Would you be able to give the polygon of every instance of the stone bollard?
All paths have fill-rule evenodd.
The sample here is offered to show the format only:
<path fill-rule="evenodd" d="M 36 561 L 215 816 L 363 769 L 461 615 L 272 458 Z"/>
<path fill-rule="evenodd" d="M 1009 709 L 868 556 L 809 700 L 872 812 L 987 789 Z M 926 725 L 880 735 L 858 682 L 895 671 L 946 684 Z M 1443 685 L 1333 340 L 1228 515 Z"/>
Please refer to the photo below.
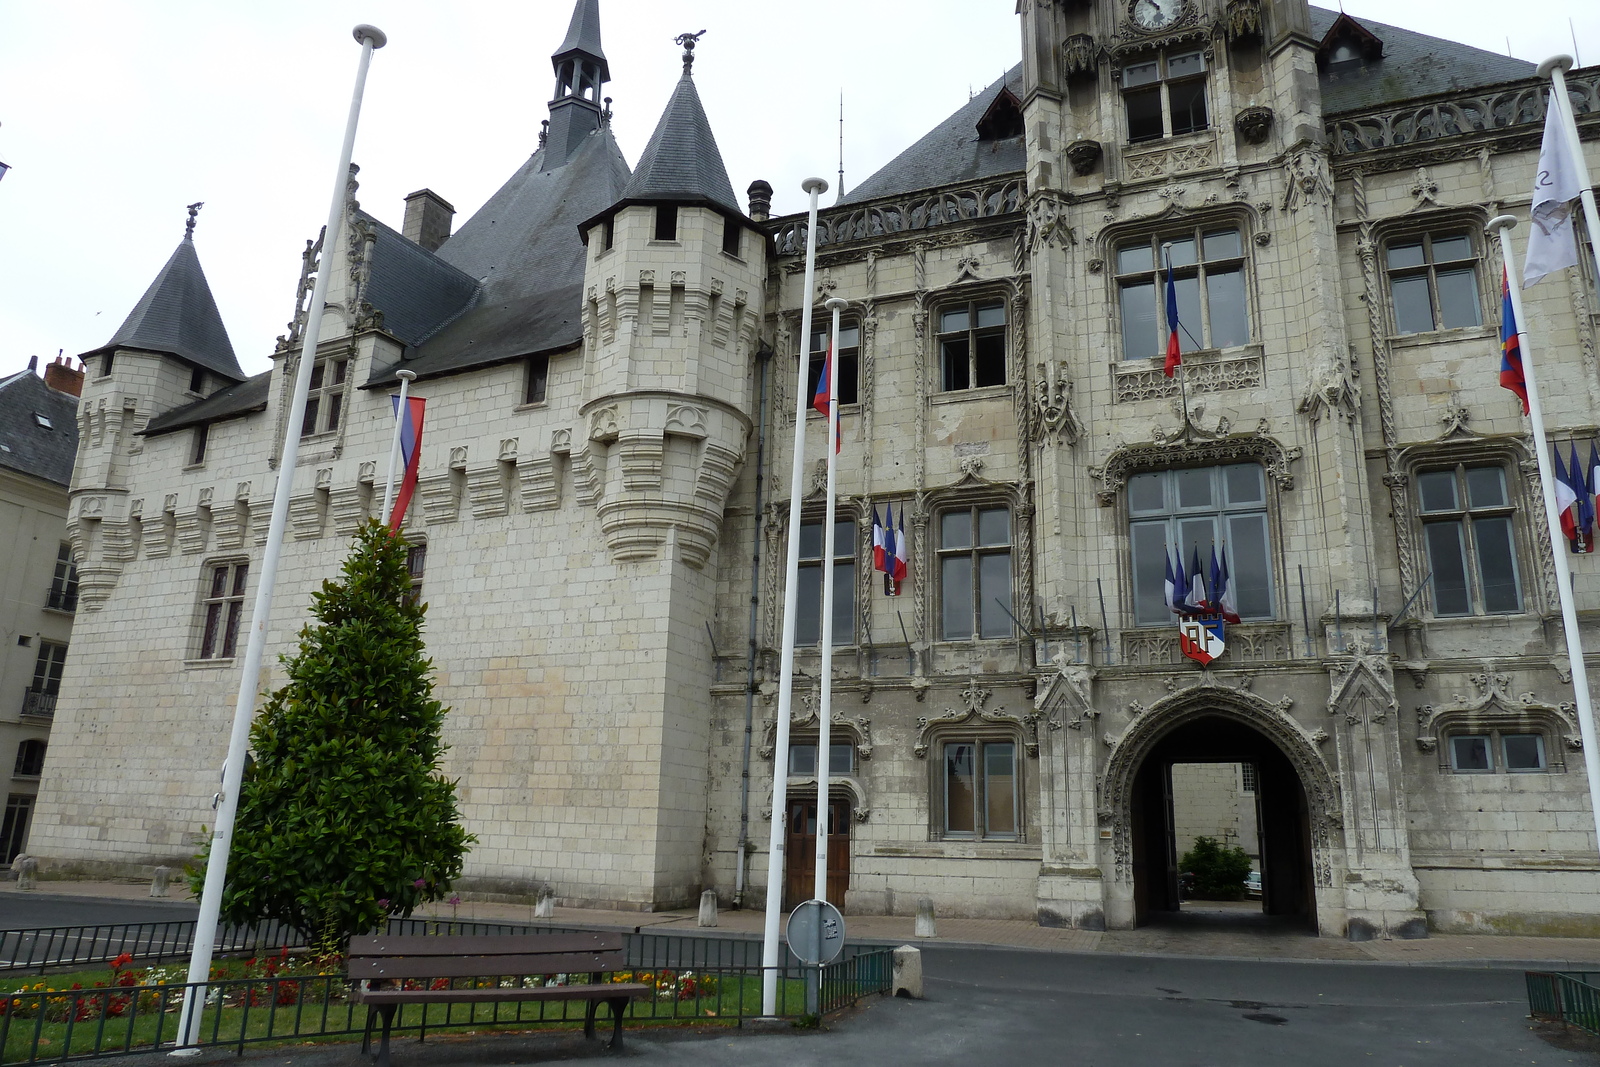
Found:
<path fill-rule="evenodd" d="M 555 897 L 553 890 L 549 885 L 540 886 L 537 894 L 534 914 L 534 918 L 545 919 L 553 918 L 554 901 Z"/>
<path fill-rule="evenodd" d="M 700 900 L 698 919 L 698 927 L 718 927 L 718 910 L 717 897 L 714 890 L 707 889 L 702 892 Z"/>
<path fill-rule="evenodd" d="M 893 953 L 892 996 L 923 999 L 922 963 L 919 948 L 906 945 L 895 949 Z"/>
<path fill-rule="evenodd" d="M 149 894 L 152 898 L 166 898 L 168 894 L 171 872 L 171 868 L 164 866 L 157 866 L 154 871 Z"/>
<path fill-rule="evenodd" d="M 23 855 L 18 857 L 12 866 L 17 875 L 17 889 L 22 890 L 37 890 L 37 859 Z"/>
<path fill-rule="evenodd" d="M 919 938 L 933 938 L 937 936 L 936 932 L 933 905 L 931 898 L 927 897 L 919 898 L 915 921 L 915 936 Z"/>

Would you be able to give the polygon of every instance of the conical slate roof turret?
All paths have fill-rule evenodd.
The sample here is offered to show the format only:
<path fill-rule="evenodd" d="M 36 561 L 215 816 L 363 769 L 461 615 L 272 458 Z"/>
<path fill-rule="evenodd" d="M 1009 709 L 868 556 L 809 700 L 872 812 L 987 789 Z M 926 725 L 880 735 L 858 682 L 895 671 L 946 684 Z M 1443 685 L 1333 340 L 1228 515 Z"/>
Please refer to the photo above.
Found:
<path fill-rule="evenodd" d="M 199 206 L 193 204 L 186 234 L 140 300 L 107 344 L 84 356 L 122 347 L 172 355 L 237 383 L 245 378 L 240 367 L 193 244 L 194 215 Z"/>
<path fill-rule="evenodd" d="M 623 201 L 705 203 L 738 215 L 742 213 L 689 69 L 690 58 L 686 58 L 684 71 L 623 195 Z"/>

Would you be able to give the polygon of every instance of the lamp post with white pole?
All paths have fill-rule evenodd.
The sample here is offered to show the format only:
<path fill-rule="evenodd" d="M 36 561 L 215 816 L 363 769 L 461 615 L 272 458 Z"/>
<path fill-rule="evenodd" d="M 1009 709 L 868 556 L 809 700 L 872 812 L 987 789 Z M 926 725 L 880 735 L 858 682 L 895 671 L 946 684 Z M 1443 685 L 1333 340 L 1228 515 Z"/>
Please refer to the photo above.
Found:
<path fill-rule="evenodd" d="M 357 126 L 372 52 L 388 43 L 385 33 L 372 25 L 356 25 L 352 33 L 362 48 L 324 235 L 322 255 L 307 316 L 292 397 L 289 404 L 267 539 L 264 548 L 238 691 L 217 813 L 206 864 L 206 873 L 195 930 L 185 998 L 173 1055 L 197 1056 L 205 989 L 209 974 L 231 846 L 251 722 L 254 715 L 277 568 L 286 526 L 302 427 L 295 415 L 304 409 L 320 337 L 326 295 L 334 264 L 331 257 L 339 230 Z"/>

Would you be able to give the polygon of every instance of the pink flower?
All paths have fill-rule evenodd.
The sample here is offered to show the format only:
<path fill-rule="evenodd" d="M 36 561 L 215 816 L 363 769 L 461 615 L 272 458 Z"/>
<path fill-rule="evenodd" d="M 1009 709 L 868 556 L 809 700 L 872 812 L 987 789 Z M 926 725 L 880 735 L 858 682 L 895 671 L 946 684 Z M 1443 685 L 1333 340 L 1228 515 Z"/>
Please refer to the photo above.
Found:
<path fill-rule="evenodd" d="M 452 906 L 458 906 L 461 902 L 459 895 L 454 895 L 448 899 L 448 903 Z"/>
<path fill-rule="evenodd" d="M 417 878 L 413 884 L 415 888 L 420 889 L 424 888 L 427 882 L 422 878 Z"/>
<path fill-rule="evenodd" d="M 389 898 L 381 898 L 377 900 L 377 905 L 381 908 L 379 909 L 387 910 L 390 904 Z"/>

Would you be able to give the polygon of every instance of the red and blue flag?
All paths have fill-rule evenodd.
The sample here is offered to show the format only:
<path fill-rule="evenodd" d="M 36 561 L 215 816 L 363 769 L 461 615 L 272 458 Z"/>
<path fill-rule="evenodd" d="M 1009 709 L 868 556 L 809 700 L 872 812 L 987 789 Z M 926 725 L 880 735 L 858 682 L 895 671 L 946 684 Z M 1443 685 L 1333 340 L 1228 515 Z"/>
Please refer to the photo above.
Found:
<path fill-rule="evenodd" d="M 1168 333 L 1165 353 L 1164 374 L 1169 377 L 1173 377 L 1181 362 L 1181 349 L 1179 335 L 1178 303 L 1171 263 L 1169 255 L 1166 266 L 1165 303 L 1166 320 Z"/>
<path fill-rule="evenodd" d="M 420 448 L 424 417 L 425 399 L 417 396 L 408 396 L 402 412 L 398 395 L 391 397 L 396 416 L 400 423 L 400 445 L 404 474 L 388 522 L 391 529 L 398 529 L 402 523 L 417 484 L 419 470 Z"/>
<path fill-rule="evenodd" d="M 1500 384 L 1517 395 L 1521 400 L 1525 415 L 1529 413 L 1529 402 L 1519 337 L 1519 325 L 1516 321 L 1507 275 L 1503 270 L 1502 281 L 1502 312 L 1500 334 L 1502 361 L 1500 372 Z"/>

